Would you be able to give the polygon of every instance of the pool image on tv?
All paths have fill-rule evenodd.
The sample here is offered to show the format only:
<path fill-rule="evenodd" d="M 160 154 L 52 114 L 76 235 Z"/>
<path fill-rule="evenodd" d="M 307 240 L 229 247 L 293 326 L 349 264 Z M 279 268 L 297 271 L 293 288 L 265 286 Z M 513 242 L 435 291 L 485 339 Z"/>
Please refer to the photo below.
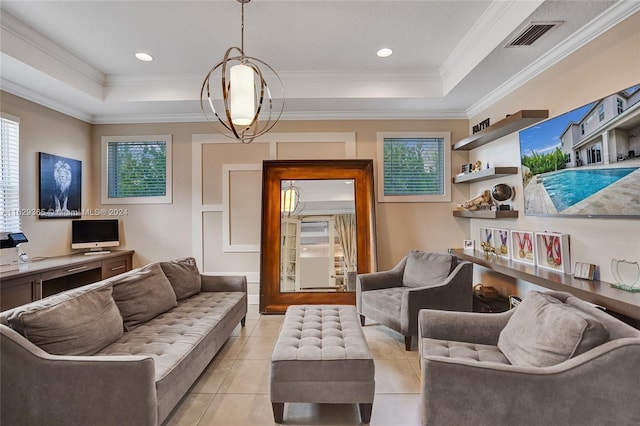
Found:
<path fill-rule="evenodd" d="M 640 217 L 640 83 L 556 117 L 546 120 L 519 132 L 522 171 L 525 215 L 604 217 Z"/>

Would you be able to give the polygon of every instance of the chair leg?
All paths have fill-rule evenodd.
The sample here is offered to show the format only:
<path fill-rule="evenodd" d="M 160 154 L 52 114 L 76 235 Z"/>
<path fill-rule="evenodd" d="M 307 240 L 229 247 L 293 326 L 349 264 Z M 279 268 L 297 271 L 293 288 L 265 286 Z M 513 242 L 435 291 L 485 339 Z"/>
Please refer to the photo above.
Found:
<path fill-rule="evenodd" d="M 360 413 L 360 415 L 362 423 L 366 424 L 370 423 L 372 408 L 372 403 L 359 403 L 358 405 Z"/>
<path fill-rule="evenodd" d="M 359 315 L 360 319 L 361 326 L 365 326 L 365 316 L 363 315 Z"/>
<path fill-rule="evenodd" d="M 282 423 L 283 419 L 284 407 L 284 403 L 274 402 L 272 402 L 272 407 L 274 418 L 275 423 Z"/>
<path fill-rule="evenodd" d="M 407 351 L 411 351 L 411 343 L 412 337 L 410 336 L 406 336 L 404 337 L 405 345 L 405 350 Z"/>

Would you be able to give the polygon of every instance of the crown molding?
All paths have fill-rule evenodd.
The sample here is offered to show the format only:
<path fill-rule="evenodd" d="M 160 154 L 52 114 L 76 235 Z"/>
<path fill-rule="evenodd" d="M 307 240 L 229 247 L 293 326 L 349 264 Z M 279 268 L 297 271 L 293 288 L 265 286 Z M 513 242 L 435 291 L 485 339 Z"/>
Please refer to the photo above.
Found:
<path fill-rule="evenodd" d="M 105 74 L 96 68 L 83 61 L 59 45 L 50 40 L 35 30 L 13 16 L 3 10 L 0 21 L 0 28 L 5 31 L 14 36 L 17 43 L 23 43 L 36 50 L 39 54 L 53 60 L 73 72 L 78 73 L 98 85 L 103 86 L 106 78 Z M 2 52 L 13 46 L 6 46 L 7 40 L 3 40 Z M 24 50 L 24 46 L 14 46 L 17 50 Z"/>
<path fill-rule="evenodd" d="M 634 1 L 619 1 L 600 15 L 569 37 L 565 41 L 543 55 L 522 71 L 506 81 L 466 110 L 467 117 L 474 117 L 498 102 L 503 98 L 535 77 L 548 69 L 629 17 L 640 11 L 640 2 Z"/>
<path fill-rule="evenodd" d="M 437 119 L 460 119 L 467 120 L 466 112 L 462 111 L 406 111 L 402 112 L 390 111 L 313 111 L 311 112 L 303 112 L 283 113 L 280 121 L 326 121 L 333 120 L 337 121 L 352 120 L 414 120 Z M 109 114 L 93 116 L 92 124 L 127 124 L 162 123 L 207 122 L 202 113 L 183 113 L 181 114 L 131 114 L 115 115 Z"/>
<path fill-rule="evenodd" d="M 91 124 L 94 123 L 92 115 L 63 103 L 57 101 L 41 94 L 33 91 L 21 85 L 12 82 L 0 77 L 0 89 L 6 92 L 35 103 L 58 112 L 72 117 Z"/>

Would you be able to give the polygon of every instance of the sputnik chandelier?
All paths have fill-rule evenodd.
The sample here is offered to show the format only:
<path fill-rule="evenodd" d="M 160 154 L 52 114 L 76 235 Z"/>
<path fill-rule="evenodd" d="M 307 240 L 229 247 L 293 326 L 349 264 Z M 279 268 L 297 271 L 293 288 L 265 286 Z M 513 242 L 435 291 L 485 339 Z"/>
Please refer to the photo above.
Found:
<path fill-rule="evenodd" d="M 228 48 L 223 59 L 212 67 L 206 76 L 203 82 L 200 95 L 201 107 L 208 121 L 221 123 L 225 130 L 215 127 L 217 131 L 225 136 L 236 139 L 243 143 L 248 143 L 271 130 L 280 118 L 284 109 L 284 87 L 280 78 L 273 68 L 261 60 L 246 55 L 244 51 L 244 5 L 251 0 L 237 0 L 241 5 L 241 46 Z M 281 93 L 280 100 L 274 100 L 263 70 L 273 77 L 273 82 L 278 82 Z M 216 109 L 215 103 L 220 103 L 221 98 L 223 107 Z M 220 87 L 221 91 L 216 93 L 216 87 Z"/>

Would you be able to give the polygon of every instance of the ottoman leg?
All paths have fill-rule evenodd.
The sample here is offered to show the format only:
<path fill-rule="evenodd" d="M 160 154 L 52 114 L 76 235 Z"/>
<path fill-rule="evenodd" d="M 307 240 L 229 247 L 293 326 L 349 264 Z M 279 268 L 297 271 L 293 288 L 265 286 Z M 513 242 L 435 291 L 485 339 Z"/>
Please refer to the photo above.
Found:
<path fill-rule="evenodd" d="M 280 402 L 272 402 L 272 408 L 274 417 L 274 421 L 277 423 L 282 423 L 283 419 L 284 407 L 284 403 Z"/>
<path fill-rule="evenodd" d="M 242 327 L 245 327 L 246 323 L 246 316 L 245 316 L 241 319 L 240 323 Z"/>
<path fill-rule="evenodd" d="M 370 423 L 371 414 L 372 410 L 372 403 L 359 403 L 358 405 L 359 407 L 360 415 L 362 423 L 366 424 Z"/>

